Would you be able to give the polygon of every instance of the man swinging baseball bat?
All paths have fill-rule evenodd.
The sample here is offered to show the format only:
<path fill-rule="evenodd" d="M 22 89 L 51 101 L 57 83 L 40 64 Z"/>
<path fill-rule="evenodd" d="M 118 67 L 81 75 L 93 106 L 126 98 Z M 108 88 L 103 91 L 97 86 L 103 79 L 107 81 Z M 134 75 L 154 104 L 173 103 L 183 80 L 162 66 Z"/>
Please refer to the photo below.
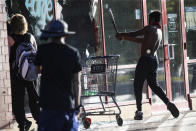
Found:
<path fill-rule="evenodd" d="M 134 32 L 120 33 L 116 32 L 116 38 L 120 40 L 127 40 L 139 43 L 141 43 L 141 56 L 137 64 L 135 72 L 134 86 L 134 90 L 136 101 L 137 110 L 135 113 L 134 119 L 137 120 L 142 120 L 143 118 L 142 105 L 142 90 L 144 81 L 147 80 L 148 84 L 154 93 L 159 96 L 162 101 L 166 104 L 167 108 L 176 119 L 179 115 L 179 111 L 175 105 L 171 102 L 169 100 L 164 92 L 160 87 L 157 82 L 157 74 L 158 62 L 156 53 L 159 46 L 162 40 L 162 34 L 160 22 L 161 16 L 161 12 L 157 11 L 156 11 L 149 13 L 149 25 L 146 26 L 142 29 Z M 139 36 L 143 36 L 143 38 L 136 38 Z"/>

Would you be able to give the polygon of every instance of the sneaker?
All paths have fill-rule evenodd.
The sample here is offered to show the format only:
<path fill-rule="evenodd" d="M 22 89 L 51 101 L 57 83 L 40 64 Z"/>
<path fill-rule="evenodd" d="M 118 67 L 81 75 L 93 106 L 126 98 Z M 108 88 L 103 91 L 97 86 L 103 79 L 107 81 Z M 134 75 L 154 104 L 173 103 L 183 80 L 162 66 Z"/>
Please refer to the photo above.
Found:
<path fill-rule="evenodd" d="M 143 120 L 143 112 L 141 111 L 136 111 L 135 113 L 134 120 Z"/>
<path fill-rule="evenodd" d="M 177 118 L 179 115 L 179 111 L 177 107 L 176 107 L 174 103 L 168 102 L 167 104 L 167 108 L 171 113 L 173 116 L 173 117 Z"/>
<path fill-rule="evenodd" d="M 30 128 L 32 124 L 32 122 L 28 120 L 25 121 L 25 126 L 24 127 L 25 131 L 29 131 Z"/>

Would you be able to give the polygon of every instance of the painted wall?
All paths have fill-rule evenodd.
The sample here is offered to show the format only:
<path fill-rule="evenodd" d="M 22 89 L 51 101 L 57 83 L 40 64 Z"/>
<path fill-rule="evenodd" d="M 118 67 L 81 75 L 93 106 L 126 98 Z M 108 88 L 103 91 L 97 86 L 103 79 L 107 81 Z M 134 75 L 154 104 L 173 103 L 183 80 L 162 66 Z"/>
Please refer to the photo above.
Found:
<path fill-rule="evenodd" d="M 6 0 L 7 11 L 8 13 L 8 19 L 12 14 L 19 13 L 23 14 L 26 18 L 29 24 L 29 32 L 33 34 L 36 38 L 38 42 L 39 43 L 40 29 L 44 29 L 47 25 L 47 23 L 51 21 L 51 20 L 55 18 L 54 10 L 55 6 L 53 0 Z"/>

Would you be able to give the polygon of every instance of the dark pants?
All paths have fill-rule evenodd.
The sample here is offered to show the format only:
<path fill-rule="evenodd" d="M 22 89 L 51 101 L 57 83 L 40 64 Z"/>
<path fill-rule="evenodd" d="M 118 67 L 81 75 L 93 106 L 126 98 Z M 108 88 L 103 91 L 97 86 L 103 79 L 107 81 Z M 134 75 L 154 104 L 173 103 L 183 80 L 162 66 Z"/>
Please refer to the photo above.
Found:
<path fill-rule="evenodd" d="M 26 81 L 19 79 L 11 73 L 11 82 L 12 98 L 12 102 L 13 112 L 15 116 L 16 120 L 19 125 L 19 127 L 22 126 L 20 127 L 24 126 L 24 124 L 26 120 L 24 106 L 25 93 L 25 89 L 27 90 L 29 101 L 29 105 L 32 115 L 36 122 L 37 120 L 38 122 L 40 111 L 40 110 L 38 102 L 38 95 L 35 89 L 34 83 L 32 82 Z"/>
<path fill-rule="evenodd" d="M 157 74 L 158 62 L 156 57 L 150 57 L 142 56 L 139 60 L 137 65 L 136 68 L 135 72 L 134 87 L 134 91 L 136 99 L 137 109 L 139 111 L 143 110 L 142 109 L 142 92 L 144 81 L 147 80 L 147 82 L 150 87 L 155 94 L 159 96 L 162 101 L 166 104 L 170 101 L 169 100 L 166 95 L 163 91 L 159 86 L 157 82 Z"/>
<path fill-rule="evenodd" d="M 55 110 L 53 110 L 43 109 L 41 112 L 39 121 L 38 126 L 38 131 L 78 131 L 79 123 L 79 122 L 76 117 L 76 113 L 74 111 L 66 112 Z"/>

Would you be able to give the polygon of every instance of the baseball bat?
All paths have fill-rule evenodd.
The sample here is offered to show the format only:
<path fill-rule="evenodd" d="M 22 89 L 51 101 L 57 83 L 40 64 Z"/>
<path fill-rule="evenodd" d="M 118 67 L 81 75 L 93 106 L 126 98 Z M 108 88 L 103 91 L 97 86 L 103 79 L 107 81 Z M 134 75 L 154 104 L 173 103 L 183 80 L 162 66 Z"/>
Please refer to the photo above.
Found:
<path fill-rule="evenodd" d="M 117 34 L 118 32 L 116 24 L 113 13 L 111 8 L 108 9 L 109 15 L 113 25 L 116 32 Z"/>

